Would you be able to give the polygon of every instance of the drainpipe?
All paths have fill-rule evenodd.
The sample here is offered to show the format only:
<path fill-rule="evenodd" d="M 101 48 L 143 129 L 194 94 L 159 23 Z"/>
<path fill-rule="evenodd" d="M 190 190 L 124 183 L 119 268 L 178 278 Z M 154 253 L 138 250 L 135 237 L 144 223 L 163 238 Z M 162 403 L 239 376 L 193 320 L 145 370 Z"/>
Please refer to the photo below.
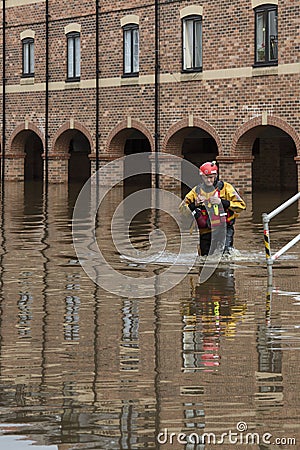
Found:
<path fill-rule="evenodd" d="M 96 0 L 96 100 L 96 107 L 95 114 L 96 126 L 95 130 L 96 134 L 95 138 L 96 152 L 96 171 L 100 170 L 99 169 L 99 76 L 100 72 L 99 67 L 99 10 L 100 6 L 99 4 L 99 0 Z M 97 179 L 98 181 L 98 177 L 97 175 Z"/>
<path fill-rule="evenodd" d="M 2 57 L 3 55 L 3 60 L 2 65 L 3 63 L 2 84 L 2 159 L 1 172 L 2 188 L 4 183 L 5 169 L 5 152 L 6 130 L 6 115 L 5 111 L 6 107 L 6 63 L 5 59 L 6 55 L 6 7 L 5 0 L 3 0 L 3 25 L 2 23 L 3 29 L 3 52 Z"/>
<path fill-rule="evenodd" d="M 159 152 L 160 150 L 159 141 L 159 73 L 160 69 L 159 64 L 159 33 L 160 27 L 159 18 L 159 0 L 155 0 L 155 119 L 155 128 L 154 132 L 155 142 L 155 188 L 158 190 L 160 186 L 160 179 L 158 171 L 159 169 Z M 160 322 L 160 295 L 155 294 L 154 319 L 155 319 L 154 323 L 155 325 L 154 329 L 155 359 L 155 365 L 156 373 L 154 381 L 154 385 L 156 401 L 156 409 L 155 432 L 156 436 L 158 436 L 160 431 L 161 392 L 160 391 L 161 380 L 159 366 L 160 368 L 160 328 L 161 330 Z M 155 206 L 154 217 L 154 224 L 155 228 L 159 229 L 160 222 L 159 199 L 158 191 L 155 191 L 154 202 Z M 157 282 L 159 285 L 159 276 L 157 276 L 155 284 L 155 290 L 156 292 Z"/>
<path fill-rule="evenodd" d="M 155 188 L 159 189 L 159 185 L 160 183 L 158 170 L 159 166 L 159 136 L 160 138 L 159 131 L 159 73 L 160 69 L 159 62 L 159 33 L 160 27 L 159 18 L 160 20 L 159 13 L 159 0 L 155 0 L 155 128 L 154 132 L 155 142 Z"/>
<path fill-rule="evenodd" d="M 46 0 L 45 5 L 45 25 L 46 29 L 45 32 L 46 36 L 45 49 L 45 172 L 44 176 L 46 188 L 48 184 L 48 155 L 49 125 L 49 0 Z"/>

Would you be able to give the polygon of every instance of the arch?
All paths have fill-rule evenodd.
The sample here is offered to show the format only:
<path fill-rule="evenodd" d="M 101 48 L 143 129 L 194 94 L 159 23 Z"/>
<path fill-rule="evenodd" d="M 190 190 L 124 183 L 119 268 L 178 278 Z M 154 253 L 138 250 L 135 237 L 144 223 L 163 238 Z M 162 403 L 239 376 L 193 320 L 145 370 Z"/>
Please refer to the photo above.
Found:
<path fill-rule="evenodd" d="M 187 118 L 181 120 L 172 125 L 167 132 L 162 145 L 162 153 L 169 154 L 176 156 L 192 163 L 195 167 L 199 167 L 202 163 L 208 160 L 215 160 L 222 150 L 221 141 L 215 129 L 207 122 L 190 114 Z M 178 164 L 177 173 L 183 179 L 189 179 L 189 185 L 194 185 L 198 183 L 198 169 L 192 174 L 187 169 L 185 164 Z M 187 185 L 179 183 L 176 187 L 174 185 L 171 189 L 181 189 L 181 196 L 184 197 L 189 190 Z"/>
<path fill-rule="evenodd" d="M 27 39 L 25 38 L 30 38 L 34 39 L 35 37 L 35 31 L 30 29 L 29 29 L 22 31 L 20 34 L 20 40 Z"/>
<path fill-rule="evenodd" d="M 9 139 L 8 143 L 8 147 L 7 151 L 8 155 L 12 153 L 15 155 L 24 156 L 24 137 L 20 134 L 24 131 L 31 131 L 35 133 L 41 140 L 43 146 L 44 148 L 44 135 L 38 127 L 34 124 L 30 122 L 25 121 L 25 123 L 18 125 L 14 130 Z"/>
<path fill-rule="evenodd" d="M 14 160 L 14 164 L 18 165 L 20 172 L 20 176 L 24 181 L 33 180 L 43 180 L 43 170 L 44 136 L 40 129 L 35 125 L 25 120 L 25 123 L 18 125 L 14 130 L 8 142 L 8 148 L 5 156 L 8 159 Z"/>
<path fill-rule="evenodd" d="M 278 0 L 252 0 L 252 9 L 255 9 L 256 7 L 268 4 L 278 5 Z"/>
<path fill-rule="evenodd" d="M 236 132 L 234 136 L 232 142 L 231 151 L 231 155 L 238 156 L 242 154 L 252 155 L 252 147 L 255 139 L 257 135 L 257 127 L 261 126 L 262 127 L 267 125 L 276 127 L 287 133 L 293 140 L 295 144 L 297 151 L 297 155 L 300 156 L 300 138 L 294 128 L 282 119 L 276 116 L 271 115 L 259 116 L 252 119 L 242 125 Z"/>
<path fill-rule="evenodd" d="M 273 115 L 268 115 L 266 111 L 261 115 L 254 118 L 243 124 L 236 132 L 232 141 L 231 154 L 230 158 L 234 160 L 236 165 L 244 163 L 239 171 L 244 172 L 244 179 L 251 180 L 253 192 L 260 192 L 267 189 L 271 190 L 294 190 L 297 185 L 297 175 L 296 160 L 300 150 L 300 139 L 294 128 L 282 119 Z"/>
<path fill-rule="evenodd" d="M 81 24 L 77 23 L 72 23 L 65 26 L 64 31 L 65 35 L 72 32 L 76 32 L 80 33 L 81 31 Z"/>
<path fill-rule="evenodd" d="M 90 157 L 92 152 L 92 139 L 88 130 L 85 126 L 71 118 L 70 120 L 62 125 L 57 132 L 53 140 L 53 145 L 49 157 L 52 159 L 58 159 L 65 160 L 64 165 L 64 175 L 69 182 L 85 182 L 90 177 L 91 171 L 91 161 Z"/>
<path fill-rule="evenodd" d="M 131 15 L 127 15 L 122 18 L 121 17 L 120 24 L 121 22 L 121 27 L 124 27 L 125 25 L 134 24 L 139 25 L 139 16 L 132 14 Z"/>
<path fill-rule="evenodd" d="M 280 118 L 275 116 L 268 116 L 268 125 L 270 125 L 281 129 L 287 133 L 293 140 L 295 144 L 297 151 L 297 155 L 300 156 L 300 137 L 293 127 L 289 124 Z"/>
<path fill-rule="evenodd" d="M 207 122 L 199 118 L 190 118 L 183 119 L 175 124 L 171 126 L 166 135 L 162 144 L 162 151 L 168 153 L 174 154 L 181 157 L 181 149 L 185 136 L 189 131 L 191 127 L 195 128 L 199 128 L 205 131 L 213 137 L 216 142 L 218 149 L 219 155 L 223 153 L 221 141 L 219 136 L 215 129 Z M 186 129 L 186 133 L 182 133 L 175 138 L 175 135 L 178 131 Z"/>
<path fill-rule="evenodd" d="M 188 16 L 193 15 L 197 15 L 202 16 L 203 14 L 203 7 L 198 5 L 192 5 L 185 7 L 180 10 L 180 17 L 181 19 Z"/>
<path fill-rule="evenodd" d="M 79 131 L 84 134 L 88 141 L 90 145 L 91 151 L 93 154 L 93 141 L 90 133 L 88 129 L 84 125 L 79 122 L 69 119 L 71 120 L 63 124 L 58 130 L 54 136 L 53 141 L 51 152 L 53 154 L 60 153 L 58 154 L 63 154 L 68 155 L 69 147 L 68 148 L 70 137 L 64 132 L 69 131 Z"/>
<path fill-rule="evenodd" d="M 140 131 L 148 140 L 150 144 L 151 151 L 154 151 L 154 142 L 151 134 L 147 128 L 143 124 L 136 120 L 129 117 L 126 119 L 119 123 L 110 133 L 107 140 L 106 144 L 105 153 L 111 159 L 113 159 L 124 156 L 124 143 L 129 137 L 132 133 L 134 129 Z"/>

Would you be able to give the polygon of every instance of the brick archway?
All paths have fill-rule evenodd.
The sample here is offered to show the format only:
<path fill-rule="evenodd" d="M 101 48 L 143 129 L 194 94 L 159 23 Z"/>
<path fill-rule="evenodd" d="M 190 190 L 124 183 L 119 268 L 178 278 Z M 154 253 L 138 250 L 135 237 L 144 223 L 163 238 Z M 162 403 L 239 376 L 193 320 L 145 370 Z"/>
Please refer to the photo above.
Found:
<path fill-rule="evenodd" d="M 126 141 L 130 136 L 135 129 L 139 131 L 148 139 L 150 146 L 152 152 L 154 148 L 154 143 L 152 135 L 149 131 L 143 124 L 133 118 L 130 122 L 130 126 L 128 126 L 128 120 L 124 120 L 117 125 L 110 133 L 107 140 L 106 145 L 105 152 L 101 154 L 101 158 L 106 159 L 111 159 L 111 160 L 125 156 L 124 155 L 124 145 Z"/>
<path fill-rule="evenodd" d="M 16 181 L 24 181 L 25 176 L 29 175 L 29 179 L 42 178 L 43 176 L 43 163 L 42 158 L 44 146 L 44 135 L 38 127 L 32 123 L 26 120 L 24 123 L 18 125 L 13 131 L 8 141 L 7 150 L 5 154 L 5 162 L 4 166 L 5 170 L 5 176 L 7 180 Z M 29 173 L 28 168 L 30 168 L 30 175 Z M 27 166 L 25 164 L 29 162 Z"/>
<path fill-rule="evenodd" d="M 38 127 L 32 123 L 26 124 L 21 124 L 15 128 L 10 138 L 8 143 L 8 147 L 6 156 L 7 158 L 15 156 L 16 157 L 24 157 L 25 139 L 26 132 L 30 131 L 35 133 L 40 139 L 42 143 L 44 149 L 44 136 Z"/>
<path fill-rule="evenodd" d="M 258 131 L 258 127 L 272 126 L 280 129 L 289 135 L 294 142 L 297 150 L 298 157 L 300 157 L 300 138 L 292 126 L 280 118 L 271 115 L 266 118 L 265 123 L 262 123 L 262 116 L 256 117 L 245 123 L 237 130 L 233 138 L 232 142 L 231 151 L 231 155 L 237 157 L 251 157 L 253 144 L 257 136 Z"/>
<path fill-rule="evenodd" d="M 256 117 L 243 124 L 236 132 L 232 140 L 230 155 L 231 156 L 220 158 L 226 170 L 237 174 L 236 186 L 243 190 L 244 186 L 250 193 L 254 185 L 255 190 L 260 189 L 264 189 L 264 183 L 273 184 L 267 181 L 267 174 L 270 179 L 276 178 L 278 185 L 276 188 L 285 188 L 288 171 L 295 170 L 293 177 L 293 183 L 297 183 L 296 176 L 298 171 L 298 185 L 300 174 L 300 140 L 299 136 L 293 127 L 279 117 L 265 114 L 261 116 Z M 264 138 L 264 133 L 268 127 L 282 131 L 290 140 L 289 151 L 290 162 L 284 161 L 284 165 L 280 163 L 280 140 L 275 138 L 274 143 L 268 142 L 268 138 Z M 259 168 L 265 165 L 265 158 L 269 158 L 272 154 L 274 166 L 272 174 L 261 173 Z M 261 139 L 261 135 L 263 140 L 264 150 L 260 156 L 252 151 L 256 151 L 260 153 L 260 149 L 254 149 L 254 145 L 257 138 Z M 295 161 L 298 166 L 297 170 L 294 165 Z"/>
<path fill-rule="evenodd" d="M 181 152 L 182 148 L 183 142 L 186 137 L 190 132 L 192 128 L 198 128 L 203 130 L 207 132 L 216 142 L 219 154 L 223 153 L 222 147 L 221 140 L 218 134 L 214 128 L 207 122 L 201 119 L 197 118 L 193 118 L 192 123 L 189 118 L 183 119 L 182 120 L 171 126 L 166 135 L 162 144 L 162 152 L 169 153 L 178 156 L 182 156 Z"/>
<path fill-rule="evenodd" d="M 83 125 L 79 122 L 75 121 L 72 123 L 68 121 L 58 129 L 53 139 L 53 143 L 50 154 L 54 157 L 56 154 L 68 156 L 69 147 L 68 149 L 70 138 L 70 133 L 75 131 L 79 131 L 86 137 L 89 142 L 90 148 L 93 153 L 93 143 L 92 138 L 88 129 Z"/>

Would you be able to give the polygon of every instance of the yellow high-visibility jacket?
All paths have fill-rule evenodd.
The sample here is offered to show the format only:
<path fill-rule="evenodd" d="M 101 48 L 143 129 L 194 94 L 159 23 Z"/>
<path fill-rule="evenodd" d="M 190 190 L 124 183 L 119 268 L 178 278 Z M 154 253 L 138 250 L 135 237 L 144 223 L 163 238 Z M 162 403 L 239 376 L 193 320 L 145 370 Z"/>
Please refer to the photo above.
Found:
<path fill-rule="evenodd" d="M 183 201 L 180 206 L 180 208 L 183 212 L 184 208 L 186 211 L 190 210 L 190 206 L 194 205 L 198 195 L 204 196 L 207 200 L 204 205 L 197 206 L 197 209 L 199 209 L 203 215 L 207 215 L 207 210 L 209 203 L 209 198 L 217 194 L 220 198 L 222 202 L 224 210 L 227 214 L 226 215 L 226 223 L 234 223 L 234 219 L 238 216 L 241 211 L 245 210 L 246 206 L 245 202 L 240 196 L 233 186 L 229 182 L 218 181 L 217 188 L 212 186 L 211 191 L 207 192 L 207 186 L 203 187 L 200 185 L 195 186 L 185 197 Z M 199 228 L 201 233 L 211 231 L 210 227 Z"/>

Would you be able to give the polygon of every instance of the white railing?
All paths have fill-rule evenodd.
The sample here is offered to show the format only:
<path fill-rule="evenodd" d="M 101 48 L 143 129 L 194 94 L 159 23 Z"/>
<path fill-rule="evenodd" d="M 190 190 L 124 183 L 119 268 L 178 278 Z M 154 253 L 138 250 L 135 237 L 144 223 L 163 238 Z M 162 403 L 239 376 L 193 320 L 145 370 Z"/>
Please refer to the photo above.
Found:
<path fill-rule="evenodd" d="M 268 284 L 272 286 L 272 266 L 274 261 L 276 260 L 284 253 L 288 250 L 300 240 L 300 233 L 295 237 L 287 244 L 278 251 L 272 256 L 271 252 L 270 243 L 269 224 L 270 220 L 288 207 L 295 202 L 300 199 L 300 192 L 299 192 L 285 202 L 270 213 L 263 213 L 262 216 L 264 232 L 264 238 L 266 257 L 267 266 L 268 272 Z"/>

